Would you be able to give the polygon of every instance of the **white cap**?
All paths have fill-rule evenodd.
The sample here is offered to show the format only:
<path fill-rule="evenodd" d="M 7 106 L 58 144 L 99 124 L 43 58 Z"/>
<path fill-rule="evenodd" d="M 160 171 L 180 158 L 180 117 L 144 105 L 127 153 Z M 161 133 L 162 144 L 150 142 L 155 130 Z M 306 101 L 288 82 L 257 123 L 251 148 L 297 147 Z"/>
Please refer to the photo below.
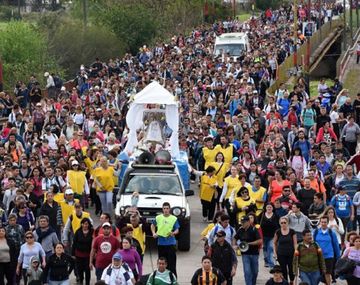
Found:
<path fill-rule="evenodd" d="M 44 77 L 48 77 L 49 76 L 49 72 L 45 72 L 44 75 Z"/>
<path fill-rule="evenodd" d="M 102 227 L 109 226 L 107 227 L 111 227 L 111 224 L 108 222 L 106 222 L 102 224 Z"/>
<path fill-rule="evenodd" d="M 77 160 L 73 160 L 71 164 L 72 166 L 77 165 L 79 165 L 79 162 Z"/>
<path fill-rule="evenodd" d="M 65 191 L 65 195 L 69 195 L 74 194 L 73 190 L 71 189 L 66 189 Z"/>
<path fill-rule="evenodd" d="M 62 86 L 61 89 L 61 91 L 66 91 L 66 87 L 64 86 Z"/>

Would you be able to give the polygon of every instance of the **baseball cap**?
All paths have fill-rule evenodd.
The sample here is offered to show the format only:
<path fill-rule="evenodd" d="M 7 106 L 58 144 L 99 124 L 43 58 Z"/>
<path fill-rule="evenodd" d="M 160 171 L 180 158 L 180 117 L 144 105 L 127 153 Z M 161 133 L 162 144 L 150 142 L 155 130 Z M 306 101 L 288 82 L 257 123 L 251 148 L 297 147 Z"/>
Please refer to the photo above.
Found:
<path fill-rule="evenodd" d="M 70 195 L 74 194 L 73 190 L 71 189 L 66 189 L 65 191 L 65 195 Z"/>
<path fill-rule="evenodd" d="M 111 227 L 111 224 L 109 222 L 105 222 L 104 224 L 103 222 L 102 228 L 107 227 Z"/>
<path fill-rule="evenodd" d="M 226 235 L 226 233 L 222 230 L 221 230 L 217 232 L 216 235 L 218 237 L 225 237 Z"/>
<path fill-rule="evenodd" d="M 247 216 L 245 216 L 241 218 L 241 222 L 245 222 L 250 221 L 249 217 Z"/>
<path fill-rule="evenodd" d="M 113 256 L 112 258 L 118 260 L 122 260 L 122 255 L 118 252 L 116 252 Z"/>
<path fill-rule="evenodd" d="M 71 165 L 74 166 L 75 165 L 79 165 L 79 162 L 77 160 L 73 160 L 75 161 L 72 161 Z"/>

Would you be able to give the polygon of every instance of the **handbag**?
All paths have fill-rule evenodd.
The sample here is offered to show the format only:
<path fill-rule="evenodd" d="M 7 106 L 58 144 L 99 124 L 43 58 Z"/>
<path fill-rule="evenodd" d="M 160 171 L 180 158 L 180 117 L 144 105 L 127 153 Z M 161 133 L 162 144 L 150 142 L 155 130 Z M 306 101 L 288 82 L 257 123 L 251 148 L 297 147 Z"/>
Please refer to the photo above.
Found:
<path fill-rule="evenodd" d="M 342 258 L 338 259 L 335 265 L 335 275 L 338 276 L 343 276 L 346 278 L 352 275 L 358 263 L 346 257 L 344 258 Z"/>

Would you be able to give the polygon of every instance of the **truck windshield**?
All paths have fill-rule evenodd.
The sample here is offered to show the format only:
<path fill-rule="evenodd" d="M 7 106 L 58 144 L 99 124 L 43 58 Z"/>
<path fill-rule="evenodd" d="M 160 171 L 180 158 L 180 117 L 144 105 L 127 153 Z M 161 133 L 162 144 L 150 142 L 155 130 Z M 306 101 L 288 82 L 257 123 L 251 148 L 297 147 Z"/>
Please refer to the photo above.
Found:
<path fill-rule="evenodd" d="M 245 49 L 245 45 L 243 44 L 217 44 L 215 47 L 215 56 L 218 56 L 224 54 L 222 53 L 228 54 L 231 56 L 240 56 L 241 54 Z"/>
<path fill-rule="evenodd" d="M 173 176 L 153 175 L 149 176 L 143 175 L 132 175 L 128 178 L 130 179 L 123 192 L 125 194 L 131 194 L 136 191 L 140 194 L 154 194 L 175 195 L 182 195 L 182 192 L 180 182 L 177 176 Z"/>

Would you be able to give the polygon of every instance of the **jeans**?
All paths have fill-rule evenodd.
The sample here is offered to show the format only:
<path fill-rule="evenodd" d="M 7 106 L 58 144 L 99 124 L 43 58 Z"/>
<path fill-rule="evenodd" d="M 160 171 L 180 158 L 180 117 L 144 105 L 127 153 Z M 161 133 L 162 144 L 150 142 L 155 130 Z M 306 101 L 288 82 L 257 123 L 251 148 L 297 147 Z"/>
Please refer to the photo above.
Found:
<path fill-rule="evenodd" d="M 258 259 L 259 261 L 259 255 L 249 255 L 243 254 L 242 256 L 243 268 L 245 280 L 245 284 L 248 285 L 256 285 L 256 282 L 259 269 L 259 264 Z"/>
<path fill-rule="evenodd" d="M 107 213 L 111 214 L 113 210 L 112 198 L 113 194 L 112 192 L 107 191 L 105 192 L 99 192 L 97 193 L 100 199 L 101 203 L 102 211 L 103 213 Z"/>
<path fill-rule="evenodd" d="M 176 251 L 176 246 L 174 245 L 158 245 L 158 257 L 165 257 L 167 260 L 168 264 L 167 269 L 171 271 L 175 276 L 177 276 L 176 265 L 176 258 L 177 260 Z"/>
<path fill-rule="evenodd" d="M 55 281 L 49 280 L 49 283 L 47 284 L 52 285 L 70 285 L 70 282 L 68 278 L 67 280 L 57 281 Z"/>
<path fill-rule="evenodd" d="M 320 281 L 321 275 L 319 271 L 311 272 L 306 272 L 300 271 L 299 277 L 300 275 L 301 282 L 307 283 L 309 285 L 318 285 Z"/>
<path fill-rule="evenodd" d="M 89 262 L 89 257 L 76 257 L 76 265 L 78 276 L 80 283 L 83 283 L 84 279 L 84 272 L 85 274 L 85 284 L 88 285 L 90 284 L 91 272 L 90 273 Z"/>
<path fill-rule="evenodd" d="M 264 237 L 263 247 L 264 259 L 265 264 L 272 268 L 274 267 L 273 252 L 274 254 L 273 243 L 273 238 L 271 237 Z"/>
<path fill-rule="evenodd" d="M 5 284 L 4 280 L 6 276 L 7 284 L 13 285 L 15 280 L 15 267 L 17 266 L 9 262 L 3 263 L 5 262 L 0 262 L 0 285 L 4 285 Z"/>
<path fill-rule="evenodd" d="M 104 268 L 96 268 L 95 271 L 95 273 L 97 281 L 101 280 L 102 274 L 104 270 Z"/>
<path fill-rule="evenodd" d="M 295 278 L 293 271 L 292 265 L 293 261 L 293 255 L 290 256 L 278 255 L 278 260 L 279 264 L 281 267 L 284 278 L 286 280 L 290 279 L 290 281 L 293 281 Z"/>

